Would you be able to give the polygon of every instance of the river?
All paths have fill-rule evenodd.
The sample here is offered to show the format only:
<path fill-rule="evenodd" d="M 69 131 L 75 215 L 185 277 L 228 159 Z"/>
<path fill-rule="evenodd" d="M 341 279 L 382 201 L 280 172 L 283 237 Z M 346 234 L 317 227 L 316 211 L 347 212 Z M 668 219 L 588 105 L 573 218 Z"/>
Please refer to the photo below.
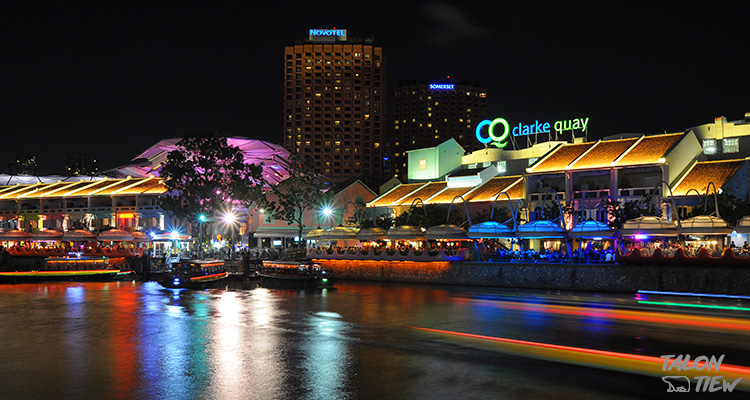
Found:
<path fill-rule="evenodd" d="M 750 357 L 749 332 L 731 325 L 703 329 L 679 322 L 649 322 L 650 309 L 639 311 L 633 295 L 555 292 L 466 287 L 354 282 L 343 281 L 334 289 L 311 291 L 261 288 L 253 282 L 200 291 L 165 289 L 155 282 L 60 283 L 0 285 L 0 399 L 454 399 L 537 398 L 542 399 L 663 398 L 666 386 L 659 378 L 589 366 L 570 365 L 501 348 L 478 346 L 421 329 L 468 333 L 638 354 L 726 354 L 726 363 L 748 366 Z M 748 312 L 741 307 L 712 312 L 706 318 L 747 319 Z M 607 310 L 605 316 L 590 310 Z"/>

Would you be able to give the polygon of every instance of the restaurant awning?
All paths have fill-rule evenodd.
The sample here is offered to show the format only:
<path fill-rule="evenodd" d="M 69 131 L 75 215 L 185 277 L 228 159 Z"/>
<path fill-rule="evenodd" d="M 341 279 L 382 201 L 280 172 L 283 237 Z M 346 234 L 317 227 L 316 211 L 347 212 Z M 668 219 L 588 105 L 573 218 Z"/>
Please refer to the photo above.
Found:
<path fill-rule="evenodd" d="M 591 219 L 576 224 L 568 233 L 568 237 L 589 239 L 600 238 L 614 238 L 616 235 L 615 231 L 606 224 L 602 222 Z"/>
<path fill-rule="evenodd" d="M 429 240 L 470 240 L 465 230 L 456 225 L 450 224 L 444 224 L 432 227 L 427 229 L 425 234 L 425 238 Z"/>
<path fill-rule="evenodd" d="M 743 234 L 747 234 L 750 233 L 750 216 L 743 216 L 738 222 L 734 229 L 737 233 Z"/>
<path fill-rule="evenodd" d="M 133 241 L 136 242 L 150 242 L 151 238 L 146 234 L 142 232 L 138 231 L 135 231 L 130 233 L 133 237 Z"/>
<path fill-rule="evenodd" d="M 133 236 L 128 232 L 123 230 L 117 229 L 110 229 L 99 234 L 97 238 L 100 241 L 133 241 Z"/>
<path fill-rule="evenodd" d="M 620 230 L 621 235 L 629 237 L 642 236 L 646 237 L 648 236 L 667 237 L 678 236 L 679 234 L 676 223 L 663 218 L 652 216 L 645 216 L 629 220 L 625 222 Z"/>
<path fill-rule="evenodd" d="M 373 241 L 382 240 L 386 239 L 387 233 L 384 229 L 376 227 L 372 227 L 370 228 L 366 228 L 362 229 L 358 232 L 357 237 L 360 241 Z"/>
<path fill-rule="evenodd" d="M 425 236 L 423 232 L 420 227 L 408 225 L 403 225 L 389 229 L 387 235 L 387 239 L 392 240 L 422 241 L 426 240 Z"/>
<path fill-rule="evenodd" d="M 319 227 L 312 229 L 306 234 L 305 239 L 310 240 L 320 240 L 322 234 L 325 230 Z"/>
<path fill-rule="evenodd" d="M 681 235 L 706 236 L 721 236 L 731 234 L 733 228 L 729 226 L 727 222 L 723 219 L 708 215 L 702 215 L 682 221 L 678 230 Z"/>
<path fill-rule="evenodd" d="M 38 231 L 32 235 L 31 240 L 36 241 L 60 241 L 62 238 L 62 233 L 58 231 L 54 230 L 46 230 L 42 231 Z"/>
<path fill-rule="evenodd" d="M 358 240 L 357 235 L 357 229 L 352 227 L 344 227 L 343 225 L 339 225 L 335 227 L 327 230 L 321 233 L 320 240 Z"/>
<path fill-rule="evenodd" d="M 66 241 L 85 241 L 92 240 L 90 241 L 96 240 L 96 235 L 90 231 L 86 230 L 70 230 L 63 233 L 62 239 Z"/>
<path fill-rule="evenodd" d="M 561 239 L 566 237 L 566 233 L 560 225 L 554 222 L 546 220 L 537 220 L 519 225 L 516 234 L 517 237 L 525 239 Z"/>
<path fill-rule="evenodd" d="M 475 238 L 494 239 L 503 238 L 508 239 L 516 237 L 515 232 L 506 225 L 495 221 L 488 221 L 473 225 L 468 229 L 467 236 L 470 238 Z"/>
<path fill-rule="evenodd" d="M 14 241 L 31 240 L 32 235 L 24 231 L 15 229 L 4 232 L 0 233 L 0 240 L 10 241 Z"/>

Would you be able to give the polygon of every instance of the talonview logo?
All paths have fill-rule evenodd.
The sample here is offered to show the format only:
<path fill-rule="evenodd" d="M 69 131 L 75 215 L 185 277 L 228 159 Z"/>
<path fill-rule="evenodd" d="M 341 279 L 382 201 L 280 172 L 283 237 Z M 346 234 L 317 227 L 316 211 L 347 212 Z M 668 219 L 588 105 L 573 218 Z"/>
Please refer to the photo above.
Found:
<path fill-rule="evenodd" d="M 725 356 L 723 353 L 718 359 L 713 355 L 709 357 L 704 355 L 696 357 L 691 364 L 691 356 L 688 354 L 684 355 L 664 355 L 660 356 L 664 361 L 662 371 L 683 371 L 692 370 L 701 371 L 703 370 L 708 371 L 713 370 L 719 373 L 721 364 Z M 713 376 L 693 376 L 696 381 L 695 392 L 715 392 L 719 391 L 728 392 L 732 392 L 742 378 L 741 376 L 733 381 L 725 380 L 722 375 L 717 375 Z M 689 377 L 685 376 L 663 376 L 661 379 L 668 385 L 667 392 L 691 392 L 691 381 Z"/>

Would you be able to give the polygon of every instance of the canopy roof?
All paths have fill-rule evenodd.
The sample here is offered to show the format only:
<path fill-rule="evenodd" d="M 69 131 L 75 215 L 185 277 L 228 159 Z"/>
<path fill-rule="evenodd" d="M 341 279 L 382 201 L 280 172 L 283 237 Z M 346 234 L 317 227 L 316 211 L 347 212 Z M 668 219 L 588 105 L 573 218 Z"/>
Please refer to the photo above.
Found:
<path fill-rule="evenodd" d="M 735 227 L 735 231 L 738 233 L 742 234 L 746 234 L 750 233 L 750 216 L 744 216 L 738 221 L 736 226 Z"/>
<path fill-rule="evenodd" d="M 258 140 L 241 137 L 227 137 L 227 144 L 237 147 L 243 152 L 245 163 L 251 164 L 262 165 L 264 177 L 273 184 L 277 184 L 288 177 L 287 167 L 290 153 L 280 145 Z M 177 144 L 183 138 L 173 138 L 160 141 L 135 157 L 130 164 L 114 169 L 120 176 L 146 177 L 151 176 L 159 176 L 158 170 L 160 166 L 166 159 L 169 152 L 177 149 Z"/>
<path fill-rule="evenodd" d="M 456 225 L 450 224 L 444 224 L 428 228 L 425 234 L 425 239 L 436 240 L 469 240 L 466 230 L 465 230 Z"/>
<path fill-rule="evenodd" d="M 526 223 L 520 225 L 517 229 L 516 235 L 520 238 L 549 238 L 553 239 L 558 238 L 563 238 L 567 235 L 562 227 L 557 223 L 546 220 L 537 220 Z"/>
<path fill-rule="evenodd" d="M 15 229 L 4 232 L 0 233 L 0 240 L 13 240 L 11 241 L 27 240 L 31 239 L 31 234 L 20 230 Z"/>
<path fill-rule="evenodd" d="M 515 234 L 512 229 L 504 224 L 494 221 L 486 221 L 469 227 L 467 235 L 470 238 L 483 238 L 487 239 L 508 238 L 514 238 Z"/>
<path fill-rule="evenodd" d="M 615 236 L 615 231 L 607 226 L 609 225 L 602 222 L 590 219 L 579 223 L 573 227 L 569 233 L 569 237 L 586 238 L 611 238 Z"/>
<path fill-rule="evenodd" d="M 624 236 L 648 235 L 655 236 L 678 236 L 677 225 L 673 222 L 663 218 L 652 216 L 645 216 L 629 220 L 624 223 L 620 233 Z"/>
<path fill-rule="evenodd" d="M 426 240 L 425 236 L 423 232 L 420 228 L 416 226 L 406 225 L 402 225 L 390 229 L 387 234 L 387 238 L 391 240 L 410 240 L 421 241 Z"/>
<path fill-rule="evenodd" d="M 32 240 L 39 241 L 58 241 L 62 239 L 62 232 L 54 230 L 45 230 L 36 232 L 32 236 Z"/>
<path fill-rule="evenodd" d="M 386 239 L 387 233 L 384 229 L 376 227 L 372 227 L 370 228 L 366 228 L 362 229 L 358 232 L 357 236 L 360 241 L 374 241 Z"/>
<path fill-rule="evenodd" d="M 66 241 L 75 241 L 94 240 L 96 239 L 96 235 L 90 231 L 84 230 L 69 230 L 64 233 L 62 238 Z"/>
<path fill-rule="evenodd" d="M 729 235 L 733 230 L 725 220 L 713 216 L 705 215 L 703 216 L 698 216 L 682 221 L 679 230 L 680 234 L 685 235 L 698 235 L 702 236 L 719 235 Z"/>
<path fill-rule="evenodd" d="M 128 232 L 123 230 L 117 229 L 110 229 L 99 234 L 97 238 L 100 241 L 133 241 L 134 237 Z"/>

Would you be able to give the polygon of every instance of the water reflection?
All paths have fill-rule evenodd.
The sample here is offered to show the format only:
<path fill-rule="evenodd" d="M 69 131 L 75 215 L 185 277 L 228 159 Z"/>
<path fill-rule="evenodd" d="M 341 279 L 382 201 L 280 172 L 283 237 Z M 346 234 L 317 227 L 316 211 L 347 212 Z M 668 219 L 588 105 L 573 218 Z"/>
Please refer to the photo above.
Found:
<path fill-rule="evenodd" d="M 500 352 L 463 347 L 454 338 L 436 340 L 409 326 L 578 347 L 603 349 L 654 356 L 679 352 L 695 354 L 727 354 L 727 364 L 743 364 L 741 360 L 750 359 L 746 322 L 738 318 L 677 315 L 637 309 L 622 309 L 619 298 L 598 299 L 593 296 L 546 294 L 412 285 L 340 283 L 338 290 L 309 291 L 235 287 L 198 291 L 164 288 L 155 283 L 106 283 L 26 285 L 0 285 L 0 398 L 107 398 L 122 399 L 243 398 L 421 398 L 494 397 L 512 388 L 514 394 L 524 394 L 532 387 L 537 398 L 549 398 L 561 390 L 573 397 L 601 398 L 618 385 L 595 389 L 564 376 L 551 386 L 548 374 L 563 374 L 569 367 L 539 374 L 540 363 Z"/>

